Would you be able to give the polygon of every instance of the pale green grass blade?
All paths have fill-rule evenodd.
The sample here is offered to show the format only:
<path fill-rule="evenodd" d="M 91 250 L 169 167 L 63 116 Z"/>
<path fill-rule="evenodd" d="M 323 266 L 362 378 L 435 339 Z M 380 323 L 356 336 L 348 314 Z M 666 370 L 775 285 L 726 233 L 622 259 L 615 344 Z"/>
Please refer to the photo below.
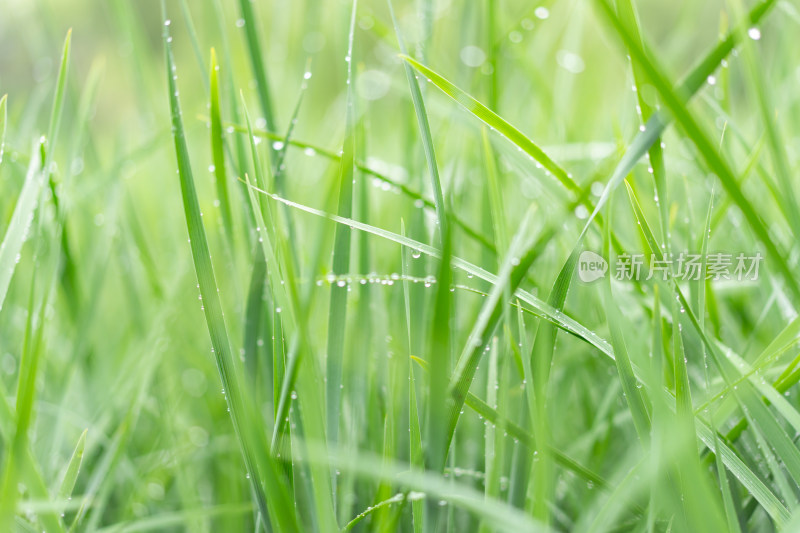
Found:
<path fill-rule="evenodd" d="M 368 508 L 356 516 L 342 528 L 342 531 L 349 531 L 365 518 L 371 514 L 384 508 L 391 505 L 398 504 L 402 505 L 409 501 L 412 502 L 418 502 L 423 500 L 426 494 L 419 492 L 409 492 L 407 493 L 399 493 Z"/>
<path fill-rule="evenodd" d="M 607 276 L 604 283 L 605 301 L 605 310 L 614 349 L 616 366 L 625 399 L 630 409 L 637 434 L 643 446 L 647 446 L 651 431 L 650 418 L 645 404 L 644 391 L 640 390 L 641 386 L 634 375 L 632 366 L 623 332 L 625 329 L 621 312 L 617 307 L 612 288 L 611 276 Z M 609 261 L 610 237 L 610 232 L 606 230 L 604 242 L 604 255 Z M 608 223 L 607 228 L 611 225 L 611 211 L 609 210 L 607 218 Z"/>
<path fill-rule="evenodd" d="M 554 307 L 527 291 L 520 289 L 513 293 L 516 298 L 532 307 L 538 315 L 595 347 L 601 352 L 613 359 L 613 350 L 610 344 L 595 333 Z M 341 217 L 285 199 L 275 194 L 264 191 L 251 186 L 254 190 L 269 197 L 275 201 L 316 216 L 363 231 L 410 248 L 415 251 L 436 258 L 441 258 L 441 250 L 420 242 L 377 227 L 354 220 Z M 457 256 L 453 256 L 451 260 L 452 265 L 468 274 L 494 285 L 498 284 L 498 276 Z M 529 254 L 528 260 L 532 261 L 538 251 L 532 250 Z M 518 266 L 525 264 L 521 258 Z M 521 268 L 515 269 L 521 273 Z"/>
<path fill-rule="evenodd" d="M 59 489 L 57 494 L 59 499 L 63 500 L 70 499 L 76 483 L 82 462 L 88 428 L 82 432 L 65 472 Z"/>

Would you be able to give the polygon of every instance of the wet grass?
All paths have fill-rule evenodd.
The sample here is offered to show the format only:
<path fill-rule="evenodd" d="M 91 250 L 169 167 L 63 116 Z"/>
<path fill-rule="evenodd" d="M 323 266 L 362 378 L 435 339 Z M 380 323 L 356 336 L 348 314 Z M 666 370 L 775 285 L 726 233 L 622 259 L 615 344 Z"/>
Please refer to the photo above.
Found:
<path fill-rule="evenodd" d="M 81 0 L 66 5 L 36 0 L 0 21 L 0 44 L 22 43 L 21 52 L 0 55 L 0 423 L 0 531 L 638 531 L 794 531 L 800 523 L 799 298 L 797 233 L 798 99 L 797 7 L 774 0 L 667 4 L 651 1 L 337 2 L 162 1 L 159 8 L 115 0 L 102 12 Z M 715 254 L 729 254 L 731 273 L 740 254 L 762 256 L 757 280 L 715 279 Z M 609 262 L 603 279 L 585 281 L 584 251 Z M 629 254 L 642 254 L 642 277 L 626 281 L 616 274 Z M 687 280 L 678 266 L 681 253 L 698 253 L 700 277 Z"/>

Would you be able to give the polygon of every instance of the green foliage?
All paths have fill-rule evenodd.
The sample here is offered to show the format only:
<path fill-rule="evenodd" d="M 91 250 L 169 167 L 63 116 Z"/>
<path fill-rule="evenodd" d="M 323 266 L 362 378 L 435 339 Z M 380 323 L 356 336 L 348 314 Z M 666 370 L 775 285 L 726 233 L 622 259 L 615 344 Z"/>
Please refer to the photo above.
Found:
<path fill-rule="evenodd" d="M 84 0 L 67 2 L 13 2 L 0 22 L 0 41 L 12 50 L 0 64 L 0 531 L 413 531 L 417 533 L 463 531 L 795 531 L 800 520 L 800 355 L 797 172 L 800 167 L 796 41 L 797 7 L 777 0 L 671 3 L 646 0 L 435 2 L 225 2 L 213 0 L 162 2 L 162 17 L 142 3 L 112 0 L 104 11 Z M 715 276 L 714 254 L 729 254 L 731 273 L 741 255 L 762 257 L 756 279 Z M 688 280 L 679 260 L 685 252 L 699 256 L 699 275 Z M 625 279 L 619 266 L 631 254 L 642 258 L 640 275 Z"/>

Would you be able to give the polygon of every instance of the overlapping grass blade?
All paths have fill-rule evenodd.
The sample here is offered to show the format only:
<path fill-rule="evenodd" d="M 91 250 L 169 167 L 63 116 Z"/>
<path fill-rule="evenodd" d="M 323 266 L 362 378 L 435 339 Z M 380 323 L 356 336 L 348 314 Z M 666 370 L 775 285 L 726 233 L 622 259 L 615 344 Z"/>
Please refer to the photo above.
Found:
<path fill-rule="evenodd" d="M 22 190 L 19 196 L 11 219 L 0 247 L 0 309 L 1 311 L 8 291 L 10 282 L 20 258 L 21 250 L 30 230 L 42 188 L 46 179 L 42 167 L 40 143 L 33 143 L 30 160 Z"/>
<path fill-rule="evenodd" d="M 437 161 L 426 108 L 418 80 L 412 69 L 408 64 L 403 64 L 406 74 L 418 123 L 419 131 L 422 141 L 436 207 L 437 223 L 437 230 L 440 242 L 443 242 L 443 237 L 447 232 L 447 215 Z M 391 0 L 387 0 L 399 46 L 403 56 L 407 57 L 407 53 L 402 35 L 396 18 Z"/>
<path fill-rule="evenodd" d="M 177 85 L 177 76 L 169 36 L 169 22 L 162 2 L 165 22 L 163 36 L 165 50 L 170 107 L 176 156 L 181 187 L 181 192 L 193 259 L 205 316 L 211 339 L 215 360 L 222 384 L 224 394 L 230 410 L 230 415 L 258 507 L 264 517 L 269 517 L 278 528 L 290 530 L 297 529 L 296 517 L 291 509 L 290 498 L 284 481 L 280 478 L 270 456 L 256 458 L 256 449 L 251 439 L 252 429 L 245 427 L 247 423 L 243 394 L 228 336 L 199 204 L 192 174 L 182 121 Z M 265 471 L 259 470 L 257 460 L 266 463 Z M 269 492 L 271 500 L 268 504 L 265 491 Z"/>
<path fill-rule="evenodd" d="M 508 139 L 555 176 L 567 189 L 577 194 L 582 191 L 569 174 L 546 154 L 543 150 L 516 128 L 464 91 L 457 87 L 441 75 L 410 57 L 403 51 L 401 57 L 446 94 L 484 123 L 498 132 Z"/>
<path fill-rule="evenodd" d="M 688 110 L 682 98 L 672 88 L 662 73 L 662 69 L 651 60 L 652 54 L 648 54 L 624 26 L 606 0 L 596 0 L 606 18 L 629 49 L 631 55 L 643 69 L 663 99 L 664 103 L 692 141 L 707 167 L 717 175 L 727 192 L 741 210 L 750 227 L 766 249 L 770 258 L 777 266 L 787 286 L 796 299 L 800 299 L 800 287 L 782 252 L 774 242 L 762 220 L 751 203 L 744 194 L 728 164 L 724 161 L 699 123 Z"/>

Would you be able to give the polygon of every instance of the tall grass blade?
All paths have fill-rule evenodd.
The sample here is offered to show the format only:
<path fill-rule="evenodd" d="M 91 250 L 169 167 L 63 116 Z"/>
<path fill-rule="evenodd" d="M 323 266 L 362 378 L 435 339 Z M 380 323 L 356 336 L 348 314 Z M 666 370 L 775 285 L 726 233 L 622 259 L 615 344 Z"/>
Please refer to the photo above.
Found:
<path fill-rule="evenodd" d="M 203 222 L 189 159 L 178 96 L 177 77 L 169 35 L 169 21 L 166 17 L 166 10 L 162 2 L 164 25 L 163 39 L 165 50 L 169 96 L 173 133 L 184 212 L 186 219 L 191 251 L 207 326 L 209 330 L 215 360 L 233 425 L 259 511 L 281 529 L 297 530 L 296 518 L 290 507 L 290 499 L 284 481 L 278 476 L 270 457 L 256 457 L 256 450 L 250 436 L 252 430 L 244 426 L 247 422 L 243 394 L 231 349 Z M 257 466 L 259 460 L 267 464 L 266 472 L 260 472 Z M 270 506 L 266 497 L 267 489 L 270 494 Z"/>

